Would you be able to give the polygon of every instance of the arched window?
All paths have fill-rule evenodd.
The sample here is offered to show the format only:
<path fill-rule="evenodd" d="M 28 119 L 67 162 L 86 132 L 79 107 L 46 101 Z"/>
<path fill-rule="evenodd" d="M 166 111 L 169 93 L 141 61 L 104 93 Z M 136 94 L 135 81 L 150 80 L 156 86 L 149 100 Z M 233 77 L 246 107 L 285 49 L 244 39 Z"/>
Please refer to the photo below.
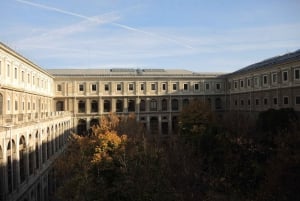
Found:
<path fill-rule="evenodd" d="M 146 104 L 145 100 L 141 100 L 140 103 L 140 110 L 141 112 L 146 110 Z"/>
<path fill-rule="evenodd" d="M 94 100 L 91 102 L 91 112 L 94 113 L 98 113 L 98 101 Z"/>
<path fill-rule="evenodd" d="M 129 100 L 128 103 L 128 112 L 135 112 L 135 101 L 133 100 Z"/>
<path fill-rule="evenodd" d="M 153 98 L 150 102 L 150 111 L 157 111 L 157 101 L 154 99 Z"/>
<path fill-rule="evenodd" d="M 167 99 L 163 99 L 162 102 L 162 111 L 167 111 L 168 109 L 168 103 Z"/>
<path fill-rule="evenodd" d="M 117 100 L 116 105 L 116 112 L 123 112 L 123 101 L 121 100 Z"/>
<path fill-rule="evenodd" d="M 56 111 L 63 111 L 64 109 L 64 102 L 62 101 L 57 101 L 56 104 Z"/>
<path fill-rule="evenodd" d="M 172 111 L 177 111 L 179 107 L 178 104 L 178 100 L 176 99 L 172 99 Z"/>
<path fill-rule="evenodd" d="M 183 102 L 183 107 L 185 107 L 189 105 L 189 99 L 184 99 Z"/>
<path fill-rule="evenodd" d="M 78 104 L 78 112 L 81 113 L 85 113 L 85 102 L 83 101 L 79 101 Z"/>
<path fill-rule="evenodd" d="M 108 100 L 104 100 L 104 105 L 103 109 L 104 107 L 104 112 L 110 112 L 111 110 L 111 102 Z"/>

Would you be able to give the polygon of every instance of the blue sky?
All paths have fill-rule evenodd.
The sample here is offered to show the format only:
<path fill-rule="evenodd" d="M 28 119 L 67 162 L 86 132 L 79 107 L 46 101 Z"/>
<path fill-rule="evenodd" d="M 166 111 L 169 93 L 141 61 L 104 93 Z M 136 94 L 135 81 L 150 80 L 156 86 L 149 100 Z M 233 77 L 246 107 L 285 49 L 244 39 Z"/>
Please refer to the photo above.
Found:
<path fill-rule="evenodd" d="M 1 0 L 0 25 L 0 40 L 35 63 L 44 68 L 146 68 L 185 69 L 197 72 L 231 72 L 273 56 L 280 55 L 300 49 L 300 0 L 294 0 L 214 0 L 209 1 L 195 0 L 50 0 Z"/>

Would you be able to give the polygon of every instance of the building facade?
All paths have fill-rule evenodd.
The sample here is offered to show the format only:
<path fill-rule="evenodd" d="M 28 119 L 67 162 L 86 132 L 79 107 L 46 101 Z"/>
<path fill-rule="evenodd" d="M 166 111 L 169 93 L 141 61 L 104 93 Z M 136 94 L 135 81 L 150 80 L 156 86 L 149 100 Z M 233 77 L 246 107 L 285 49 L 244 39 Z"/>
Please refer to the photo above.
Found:
<path fill-rule="evenodd" d="M 177 133 L 178 117 L 181 110 L 193 100 L 198 99 L 208 102 L 212 110 L 220 112 L 229 111 L 241 111 L 255 113 L 272 108 L 276 109 L 288 107 L 300 112 L 300 50 L 270 59 L 251 65 L 229 74 L 207 73 L 197 73 L 186 70 L 146 69 L 43 69 L 0 42 L 0 200 L 38 200 L 47 201 L 55 190 L 56 182 L 53 178 L 54 171 L 52 165 L 55 160 L 64 149 L 67 137 L 72 129 L 83 136 L 92 125 L 98 122 L 99 116 L 115 113 L 121 115 L 135 114 L 137 121 L 142 123 L 148 135 L 168 136 Z"/>
<path fill-rule="evenodd" d="M 54 95 L 53 90 L 54 83 L 53 76 L 3 44 L 0 44 L 0 201 L 28 200 L 45 201 L 50 198 L 55 189 L 56 183 L 53 176 L 54 172 L 52 165 L 55 160 L 64 148 L 68 134 L 72 127 L 71 114 L 63 111 L 57 112 L 52 108 Z"/>

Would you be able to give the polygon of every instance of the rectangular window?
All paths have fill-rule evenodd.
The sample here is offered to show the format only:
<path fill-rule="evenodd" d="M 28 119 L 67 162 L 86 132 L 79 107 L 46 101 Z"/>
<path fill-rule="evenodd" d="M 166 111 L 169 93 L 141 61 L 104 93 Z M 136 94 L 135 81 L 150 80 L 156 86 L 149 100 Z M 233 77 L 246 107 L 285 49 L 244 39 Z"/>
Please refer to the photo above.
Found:
<path fill-rule="evenodd" d="M 57 84 L 57 91 L 62 91 L 62 86 L 59 84 Z"/>
<path fill-rule="evenodd" d="M 18 101 L 15 101 L 15 110 L 18 110 Z"/>
<path fill-rule="evenodd" d="M 29 72 L 27 76 L 29 77 L 27 77 L 29 85 L 30 83 L 30 75 Z"/>
<path fill-rule="evenodd" d="M 92 84 L 91 88 L 92 86 L 92 91 L 96 91 L 97 89 L 97 84 Z"/>
<path fill-rule="evenodd" d="M 166 83 L 163 83 L 162 86 L 162 90 L 165 91 L 166 89 Z"/>
<path fill-rule="evenodd" d="M 194 83 L 194 88 L 195 90 L 199 90 L 199 84 L 197 82 L 195 85 Z"/>
<path fill-rule="evenodd" d="M 209 83 L 206 83 L 205 85 L 205 89 L 208 90 L 210 89 L 210 87 Z"/>
<path fill-rule="evenodd" d="M 277 98 L 273 98 L 273 104 L 276 105 L 278 104 Z"/>
<path fill-rule="evenodd" d="M 186 82 L 183 86 L 184 90 L 187 91 L 188 91 L 188 84 Z"/>
<path fill-rule="evenodd" d="M 244 86 L 244 81 L 242 80 L 240 80 L 240 87 L 243 88 Z"/>
<path fill-rule="evenodd" d="M 264 105 L 267 105 L 268 103 L 268 99 L 266 98 L 264 98 Z"/>
<path fill-rule="evenodd" d="M 248 100 L 247 103 L 248 101 L 248 106 L 252 105 L 251 104 L 251 100 L 249 98 Z"/>
<path fill-rule="evenodd" d="M 109 84 L 105 84 L 104 86 L 104 90 L 107 91 L 109 91 Z"/>
<path fill-rule="evenodd" d="M 237 81 L 234 81 L 234 88 L 237 89 L 238 88 L 238 84 Z"/>
<path fill-rule="evenodd" d="M 216 89 L 219 90 L 220 90 L 221 86 L 221 84 L 220 83 L 216 83 Z"/>
<path fill-rule="evenodd" d="M 143 82 L 140 86 L 140 90 L 143 91 L 144 89 L 144 84 Z"/>
<path fill-rule="evenodd" d="M 260 86 L 260 82 L 259 84 L 260 80 L 259 77 L 254 77 L 254 86 L 259 87 Z"/>
<path fill-rule="evenodd" d="M 10 66 L 11 65 L 7 64 L 7 77 L 10 77 Z"/>
<path fill-rule="evenodd" d="M 10 111 L 10 100 L 7 100 L 7 110 Z"/>
<path fill-rule="evenodd" d="M 298 105 L 300 104 L 300 96 L 296 96 L 295 99 L 295 104 Z"/>
<path fill-rule="evenodd" d="M 177 90 L 177 85 L 178 84 L 174 83 L 173 83 L 172 87 L 173 85 L 173 90 Z"/>
<path fill-rule="evenodd" d="M 273 73 L 272 76 L 272 83 L 277 83 L 277 73 Z"/>
<path fill-rule="evenodd" d="M 17 70 L 19 69 L 15 68 L 14 71 L 14 78 L 17 79 L 18 77 L 18 75 Z"/>
<path fill-rule="evenodd" d="M 294 79 L 296 80 L 300 80 L 300 69 L 295 69 L 294 72 Z"/>
<path fill-rule="evenodd" d="M 30 109 L 30 102 L 28 102 L 28 107 L 27 107 L 29 111 Z"/>
<path fill-rule="evenodd" d="M 249 77 L 247 80 L 247 87 L 250 87 L 251 85 L 251 79 Z"/>
<path fill-rule="evenodd" d="M 288 71 L 284 71 L 283 73 L 282 71 L 282 78 L 283 82 L 287 82 L 288 80 Z"/>
<path fill-rule="evenodd" d="M 283 104 L 285 105 L 289 104 L 289 98 L 287 97 L 283 97 Z"/>
<path fill-rule="evenodd" d="M 32 79 L 32 84 L 35 85 L 35 76 L 33 76 Z"/>
<path fill-rule="evenodd" d="M 268 75 L 264 75 L 263 78 L 263 84 L 266 85 L 268 83 L 267 76 Z"/>
<path fill-rule="evenodd" d="M 79 84 L 79 91 L 84 91 L 84 85 L 83 84 Z"/>
<path fill-rule="evenodd" d="M 129 87 L 129 91 L 133 91 L 134 89 L 134 84 L 132 83 L 130 83 L 128 87 Z"/>
<path fill-rule="evenodd" d="M 24 82 L 24 70 L 23 72 L 22 70 L 21 75 L 22 82 Z"/>
<path fill-rule="evenodd" d="M 121 91 L 122 90 L 122 86 L 119 82 L 119 84 L 117 84 L 117 91 Z"/>
<path fill-rule="evenodd" d="M 156 85 L 157 84 L 153 83 L 151 85 L 151 90 L 156 90 Z"/>
<path fill-rule="evenodd" d="M 259 105 L 259 99 L 255 99 L 255 105 Z"/>

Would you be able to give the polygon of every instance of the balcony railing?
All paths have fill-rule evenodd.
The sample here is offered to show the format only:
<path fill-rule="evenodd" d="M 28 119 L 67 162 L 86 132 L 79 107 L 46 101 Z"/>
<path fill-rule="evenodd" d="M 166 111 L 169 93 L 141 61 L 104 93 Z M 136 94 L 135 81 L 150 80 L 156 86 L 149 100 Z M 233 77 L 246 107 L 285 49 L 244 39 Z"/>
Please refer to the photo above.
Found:
<path fill-rule="evenodd" d="M 58 111 L 56 112 L 49 112 L 35 113 L 17 114 L 12 114 L 0 115 L 0 125 L 11 125 L 11 124 L 15 125 L 27 123 L 27 122 L 40 121 L 56 118 L 60 118 L 66 116 L 71 116 L 71 113 L 67 111 Z"/>

